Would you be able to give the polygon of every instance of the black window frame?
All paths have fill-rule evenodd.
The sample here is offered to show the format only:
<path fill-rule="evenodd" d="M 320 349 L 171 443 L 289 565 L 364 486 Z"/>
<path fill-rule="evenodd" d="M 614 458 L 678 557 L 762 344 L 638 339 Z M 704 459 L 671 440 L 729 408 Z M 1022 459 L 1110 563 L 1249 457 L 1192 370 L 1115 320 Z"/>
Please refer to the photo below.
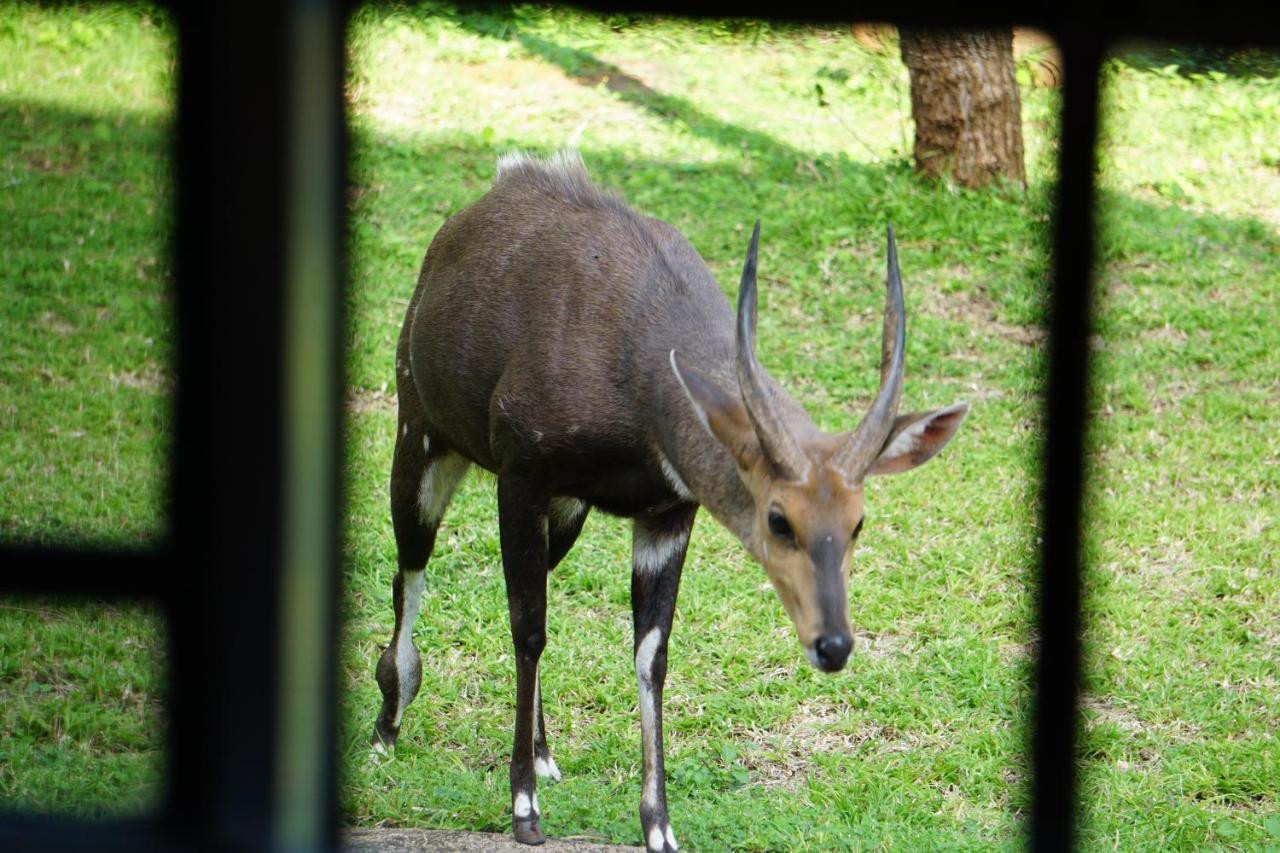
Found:
<path fill-rule="evenodd" d="M 342 91 L 348 4 L 322 1 L 172 3 L 178 38 L 178 101 L 175 134 L 176 391 L 166 537 L 151 550 L 121 551 L 0 542 L 0 593 L 156 603 L 168 630 L 166 794 L 157 814 L 131 820 L 95 821 L 52 815 L 0 813 L 0 848 L 7 850 L 334 849 L 339 845 L 335 722 L 343 377 L 344 199 L 347 141 Z M 1037 646 L 1028 845 L 1037 850 L 1070 849 L 1074 843 L 1081 613 L 1080 552 L 1094 251 L 1094 181 L 1101 63 L 1109 46 L 1141 39 L 1275 49 L 1280 39 L 1260 6 L 1229 0 L 1204 13 L 1191 5 L 1152 4 L 1123 9 L 1092 2 L 1052 11 L 985 3 L 966 5 L 925 1 L 910 5 L 875 3 L 835 14 L 822 3 L 791 4 L 783 17 L 827 22 L 880 18 L 926 26 L 1030 25 L 1048 32 L 1063 53 L 1065 76 L 1054 234 L 1046 392 L 1047 429 L 1042 454 Z M 690 16 L 742 14 L 715 4 L 595 4 L 590 9 Z"/>

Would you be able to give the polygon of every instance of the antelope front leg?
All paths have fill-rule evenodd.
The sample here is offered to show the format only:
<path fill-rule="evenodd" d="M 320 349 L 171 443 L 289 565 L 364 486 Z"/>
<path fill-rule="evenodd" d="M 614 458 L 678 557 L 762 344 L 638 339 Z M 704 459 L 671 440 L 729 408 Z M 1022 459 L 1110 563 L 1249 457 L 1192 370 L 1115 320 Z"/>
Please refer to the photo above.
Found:
<path fill-rule="evenodd" d="M 548 561 L 547 501 L 523 481 L 503 474 L 498 481 L 498 494 L 501 546 L 516 664 L 516 714 L 513 750 L 510 771 L 514 838 L 522 844 L 542 844 L 546 838 L 540 827 L 535 774 L 535 730 L 541 727 L 538 718 L 538 663 L 545 644 L 546 592 Z"/>
<path fill-rule="evenodd" d="M 657 517 L 636 519 L 633 528 L 633 559 L 632 596 L 635 664 L 639 693 L 643 758 L 643 775 L 640 814 L 647 850 L 674 853 L 677 849 L 666 806 L 662 724 L 662 696 L 666 673 L 667 649 L 682 568 L 696 506 L 677 508 Z"/>

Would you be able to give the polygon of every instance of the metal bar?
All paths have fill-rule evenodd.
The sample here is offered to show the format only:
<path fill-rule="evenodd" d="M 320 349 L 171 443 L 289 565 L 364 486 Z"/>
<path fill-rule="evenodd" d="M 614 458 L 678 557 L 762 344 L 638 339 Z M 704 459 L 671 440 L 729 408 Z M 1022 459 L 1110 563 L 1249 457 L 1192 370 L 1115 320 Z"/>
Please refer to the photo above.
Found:
<path fill-rule="evenodd" d="M 171 527 L 185 582 L 175 597 L 170 623 L 169 782 L 164 825 L 210 849 L 262 849 L 274 831 L 276 765 L 278 646 L 281 630 L 280 560 L 285 488 L 282 447 L 283 318 L 289 134 L 285 66 L 290 22 L 282 4 L 235 2 L 179 5 L 175 11 L 179 45 L 176 168 L 177 373 Z"/>
<path fill-rule="evenodd" d="M 336 843 L 334 644 L 338 563 L 341 368 L 339 299 L 343 170 L 342 17 L 333 2 L 299 0 L 279 3 L 192 4 L 179 10 L 180 70 L 178 137 L 178 382 L 172 525 L 186 579 L 172 605 L 170 783 L 165 826 L 214 849 L 325 849 Z"/>
<path fill-rule="evenodd" d="M 165 599 L 169 593 L 170 555 L 163 551 L 116 551 L 78 550 L 72 547 L 43 545 L 28 543 L 7 543 L 0 547 L 0 566 L 4 566 L 2 590 L 7 595 L 49 595 L 114 602 L 126 600 Z"/>
<path fill-rule="evenodd" d="M 1055 210 L 1054 272 L 1050 297 L 1051 326 L 1047 394 L 1047 435 L 1044 447 L 1038 616 L 1039 654 L 1035 680 L 1032 803 L 1030 846 L 1037 851 L 1069 850 L 1075 842 L 1075 755 L 1078 690 L 1080 678 L 1080 532 L 1082 513 L 1093 246 L 1093 209 L 1101 45 L 1091 38 L 1070 34 L 1061 40 L 1066 76 L 1064 91 L 1060 169 Z"/>
<path fill-rule="evenodd" d="M 342 93 L 345 26 L 334 3 L 301 0 L 293 5 L 290 46 L 290 187 L 284 335 L 285 523 L 282 560 L 283 606 L 281 617 L 276 791 L 278 810 L 274 838 L 276 850 L 332 849 L 337 845 L 336 728 L 337 689 L 335 659 L 341 518 L 339 508 L 343 384 L 341 270 L 345 127 Z"/>
<path fill-rule="evenodd" d="M 72 820 L 61 816 L 0 813 L 0 849 L 10 853 L 30 850 L 45 853 L 56 851 L 78 851 L 92 850 L 96 853 L 150 853 L 154 851 L 173 851 L 193 849 L 194 845 L 179 846 L 178 840 L 163 834 L 154 821 L 143 820 L 89 821 Z"/>

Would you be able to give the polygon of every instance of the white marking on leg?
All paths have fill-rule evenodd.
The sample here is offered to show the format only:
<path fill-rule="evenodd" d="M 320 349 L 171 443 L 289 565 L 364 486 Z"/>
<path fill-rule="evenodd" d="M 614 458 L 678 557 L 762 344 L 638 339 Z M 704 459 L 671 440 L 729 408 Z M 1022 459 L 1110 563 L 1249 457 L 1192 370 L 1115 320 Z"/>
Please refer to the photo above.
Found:
<path fill-rule="evenodd" d="M 424 452 L 429 454 L 430 450 L 430 441 L 429 436 L 424 434 L 423 439 L 423 446 Z"/>
<path fill-rule="evenodd" d="M 540 719 L 539 708 L 540 686 L 540 675 L 539 670 L 535 667 L 535 680 L 533 692 L 533 700 L 530 704 L 531 708 L 531 721 L 530 730 L 533 734 L 533 739 L 531 745 L 531 752 L 536 753 L 536 745 L 540 732 Z M 536 773 L 536 760 L 535 762 L 535 775 Z"/>
<path fill-rule="evenodd" d="M 410 431 L 410 427 L 408 423 L 405 423 L 403 427 L 402 433 L 402 437 L 407 437 Z"/>
<path fill-rule="evenodd" d="M 533 721 L 535 750 L 539 740 L 545 740 L 545 733 L 542 728 L 541 713 L 540 671 L 535 674 L 535 689 L 534 716 Z M 562 777 L 560 772 L 553 759 L 549 755 L 546 759 L 535 755 L 534 769 L 537 776 L 560 781 Z"/>
<path fill-rule="evenodd" d="M 405 571 L 402 589 L 402 609 L 399 632 L 397 636 L 395 658 L 399 682 L 398 700 L 393 725 L 399 726 L 405 708 L 410 700 L 410 693 L 414 689 L 413 672 L 418 663 L 417 652 L 412 641 L 412 634 L 414 623 L 419 612 L 421 596 L 425 586 L 425 570 L 413 572 Z"/>
<path fill-rule="evenodd" d="M 660 532 L 656 533 L 636 521 L 633 525 L 633 570 L 639 574 L 651 576 L 659 573 L 675 555 L 680 552 L 688 541 L 689 531 L 683 530 L 677 533 Z"/>
<path fill-rule="evenodd" d="M 540 813 L 537 794 L 536 789 L 532 795 L 532 808 L 535 813 Z"/>
<path fill-rule="evenodd" d="M 470 463 L 457 453 L 448 453 L 429 462 L 423 475 L 418 494 L 418 502 L 421 519 L 428 524 L 438 524 L 457 486 L 469 468 Z"/>
<path fill-rule="evenodd" d="M 587 510 L 586 504 L 581 500 L 570 497 L 555 497 L 550 500 L 548 507 L 548 515 L 550 527 L 555 530 L 569 530 Z"/>
<path fill-rule="evenodd" d="M 526 818 L 530 816 L 532 812 L 532 804 L 530 798 L 527 794 L 521 792 L 516 795 L 514 802 L 513 811 L 515 817 Z"/>
<path fill-rule="evenodd" d="M 650 829 L 647 841 L 648 850 L 661 851 L 664 849 L 664 838 L 662 828 L 656 825 Z"/>
<path fill-rule="evenodd" d="M 540 694 L 540 671 L 535 670 L 535 677 L 534 696 L 533 727 L 535 744 L 543 736 L 541 725 L 541 715 L 539 712 L 541 703 Z"/>
<path fill-rule="evenodd" d="M 654 680 L 653 665 L 655 656 L 662 639 L 662 630 L 656 626 L 646 634 L 637 648 L 635 664 L 639 693 L 642 735 L 642 747 L 645 758 L 643 766 L 644 776 L 643 804 L 651 808 L 658 806 L 658 774 L 653 770 L 656 766 L 656 758 L 661 746 L 658 740 L 657 725 L 657 707 L 654 692 Z"/>
<path fill-rule="evenodd" d="M 537 757 L 535 760 L 535 774 L 540 777 L 549 778 L 555 781 L 559 781 L 563 778 L 553 758 L 547 758 Z"/>
<path fill-rule="evenodd" d="M 673 850 L 678 850 L 678 846 L 671 828 L 669 824 L 665 829 L 665 838 L 669 847 Z"/>
<path fill-rule="evenodd" d="M 668 483 L 680 498 L 689 501 L 696 501 L 695 497 L 668 459 L 662 452 L 658 451 L 659 464 Z"/>

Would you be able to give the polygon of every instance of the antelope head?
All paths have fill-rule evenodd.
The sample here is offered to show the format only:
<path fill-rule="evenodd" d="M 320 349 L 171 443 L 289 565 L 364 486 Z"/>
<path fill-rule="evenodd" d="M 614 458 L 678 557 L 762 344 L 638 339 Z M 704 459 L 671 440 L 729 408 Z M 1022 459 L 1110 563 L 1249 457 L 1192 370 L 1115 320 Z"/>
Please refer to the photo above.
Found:
<path fill-rule="evenodd" d="M 736 351 L 737 396 L 726 391 L 672 354 L 672 365 L 700 419 L 736 463 L 738 478 L 751 496 L 752 518 L 738 528 L 749 532 L 742 541 L 762 564 L 795 627 L 810 663 L 831 673 L 844 667 L 853 644 L 847 592 L 855 543 L 864 523 L 864 480 L 869 476 L 903 472 L 927 462 L 953 437 L 968 411 L 967 403 L 906 415 L 897 415 L 903 381 L 905 340 L 904 304 L 893 230 L 888 229 L 888 268 L 879 393 L 854 431 L 835 434 L 824 433 L 767 378 L 755 355 L 757 254 L 760 225 L 757 220 L 744 265 L 737 309 Z"/>

